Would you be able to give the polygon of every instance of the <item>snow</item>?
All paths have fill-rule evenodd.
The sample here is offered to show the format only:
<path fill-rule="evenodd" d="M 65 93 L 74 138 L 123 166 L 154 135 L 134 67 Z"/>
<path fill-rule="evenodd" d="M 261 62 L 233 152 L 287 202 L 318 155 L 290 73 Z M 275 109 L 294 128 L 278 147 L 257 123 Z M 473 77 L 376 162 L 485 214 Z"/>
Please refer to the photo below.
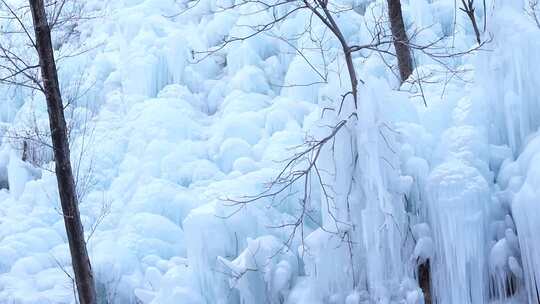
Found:
<path fill-rule="evenodd" d="M 354 107 L 340 46 L 325 26 L 304 10 L 297 11 L 266 33 L 219 47 L 223 40 L 252 34 L 257 26 L 294 9 L 293 2 L 272 10 L 261 9 L 261 3 L 237 1 L 238 10 L 222 10 L 233 1 L 90 0 L 84 8 L 100 17 L 81 20 L 72 39 L 58 46 L 57 57 L 88 48 L 76 56 L 65 56 L 59 63 L 64 96 L 74 95 L 77 88 L 85 93 L 67 108 L 72 157 L 80 196 L 80 208 L 100 299 L 109 303 L 179 304 L 309 304 L 426 303 L 418 281 L 418 265 L 429 263 L 432 302 L 442 304 L 537 303 L 540 278 L 540 122 L 538 28 L 525 13 L 522 1 L 487 1 L 487 31 L 482 33 L 489 50 L 437 60 L 418 49 L 414 51 L 416 68 L 410 80 L 423 79 L 423 83 L 399 83 L 389 66 L 396 64 L 393 56 L 362 51 L 352 55 L 359 78 L 358 108 Z M 3 83 L 0 107 L 0 264 L 0 303 L 74 303 L 70 257 L 56 187 L 44 97 Z M 414 44 L 433 43 L 438 50 L 467 51 L 476 45 L 468 17 L 455 9 L 453 0 L 413 0 L 402 2 L 404 15 Z M 335 2 L 355 9 L 336 12 L 336 20 L 351 45 L 372 42 L 371 30 L 386 7 L 384 0 Z M 341 126 L 330 142 L 322 146 L 315 170 L 280 193 L 245 204 L 258 194 L 277 189 L 283 180 L 271 184 L 294 154 L 302 152 L 307 142 L 327 137 L 337 126 Z M 23 162 L 20 135 L 41 134 L 45 140 L 27 143 L 37 158 Z M 309 163 L 302 158 L 292 172 L 299 174 Z M 36 58 L 27 49 L 20 47 L 25 58 Z M 478 23 L 483 25 L 482 7 L 477 8 Z M 23 37 L 10 41 L 22 46 Z M 15 25 L 3 20 L 8 29 Z"/>

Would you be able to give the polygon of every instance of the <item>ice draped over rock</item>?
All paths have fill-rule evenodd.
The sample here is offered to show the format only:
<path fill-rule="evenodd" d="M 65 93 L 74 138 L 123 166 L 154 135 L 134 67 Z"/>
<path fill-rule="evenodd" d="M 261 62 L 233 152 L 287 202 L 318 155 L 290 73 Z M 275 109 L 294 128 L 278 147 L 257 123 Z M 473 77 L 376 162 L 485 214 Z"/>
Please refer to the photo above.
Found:
<path fill-rule="evenodd" d="M 540 30 L 524 10 L 526 1 L 486 1 L 486 14 L 477 6 L 478 24 L 486 23 L 486 50 L 453 57 L 431 57 L 421 50 L 414 50 L 415 67 L 410 82 L 401 87 L 388 65 L 396 64 L 394 56 L 363 51 L 352 54 L 360 82 L 357 108 L 346 93 L 350 88 L 340 46 L 325 26 L 301 9 L 266 33 L 219 47 L 224 39 L 252 34 L 254 27 L 294 9 L 294 2 L 269 11 L 255 0 L 230 11 L 222 9 L 235 4 L 228 0 L 175 1 L 171 0 L 87 0 L 83 9 L 96 18 L 81 19 L 67 41 L 57 40 L 61 83 L 65 96 L 76 97 L 67 109 L 72 138 L 72 155 L 81 193 L 80 208 L 101 299 L 110 303 L 180 304 L 404 304 L 426 303 L 419 282 L 419 265 L 429 265 L 432 304 L 537 303 L 540 277 L 540 127 L 539 62 Z M 21 136 L 32 130 L 47 131 L 48 121 L 42 95 L 2 84 L 0 108 L 0 182 L 0 302 L 28 304 L 47 303 L 74 303 L 68 250 L 46 140 L 26 143 L 36 159 L 23 161 Z M 405 22 L 410 28 L 412 42 L 420 46 L 432 42 L 457 54 L 475 47 L 474 34 L 466 15 L 455 9 L 455 0 L 402 0 Z M 338 125 L 340 130 L 323 148 L 307 183 L 296 183 L 282 192 L 246 204 L 237 202 L 263 192 L 291 157 L 333 132 Z M 351 44 L 371 43 L 373 28 L 385 13 L 385 0 L 336 1 L 348 9 L 335 13 L 336 21 Z M 23 37 L 2 35 L 1 40 L 9 39 L 25 57 L 34 58 Z M 10 30 L 15 25 L 2 18 L 1 25 Z M 66 32 L 55 32 L 55 37 L 65 37 Z"/>

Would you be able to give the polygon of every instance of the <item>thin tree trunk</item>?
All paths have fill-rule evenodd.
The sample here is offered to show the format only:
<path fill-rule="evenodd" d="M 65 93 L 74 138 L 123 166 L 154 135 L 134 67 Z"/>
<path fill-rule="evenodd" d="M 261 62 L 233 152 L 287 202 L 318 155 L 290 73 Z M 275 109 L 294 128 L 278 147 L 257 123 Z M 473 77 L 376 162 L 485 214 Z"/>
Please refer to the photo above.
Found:
<path fill-rule="evenodd" d="M 419 264 L 418 273 L 418 277 L 419 285 L 422 290 L 424 294 L 424 303 L 427 304 L 432 304 L 431 289 L 430 268 L 430 262 L 429 260 L 424 263 L 420 265 Z"/>
<path fill-rule="evenodd" d="M 412 73 L 413 68 L 412 59 L 409 46 L 409 40 L 407 36 L 403 19 L 400 0 L 387 0 L 388 4 L 388 11 L 391 29 L 398 65 L 401 81 L 404 82 Z"/>
<path fill-rule="evenodd" d="M 55 162 L 56 174 L 59 193 L 69 245 L 79 300 L 80 304 L 96 304 L 96 298 L 95 285 L 91 266 L 87 251 L 83 228 L 80 217 L 75 183 L 70 160 L 70 155 L 66 124 L 52 45 L 50 28 L 48 23 L 43 0 L 29 0 L 34 25 L 36 49 L 38 53 L 44 92 L 46 97 Z"/>

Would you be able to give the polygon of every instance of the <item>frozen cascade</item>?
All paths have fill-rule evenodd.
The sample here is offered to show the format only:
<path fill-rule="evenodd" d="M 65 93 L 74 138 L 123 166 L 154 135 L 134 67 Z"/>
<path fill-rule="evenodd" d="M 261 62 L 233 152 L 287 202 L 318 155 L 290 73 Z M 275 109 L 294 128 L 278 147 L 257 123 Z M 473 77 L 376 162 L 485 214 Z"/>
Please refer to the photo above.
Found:
<path fill-rule="evenodd" d="M 380 104 L 399 105 L 405 101 L 400 94 L 381 95 L 377 93 L 388 89 L 386 82 L 380 79 L 372 78 L 369 86 L 363 86 L 360 95 L 362 102 L 358 109 L 359 120 L 348 122 L 338 133 L 332 145 L 327 146 L 323 151 L 324 160 L 320 170 L 325 185 L 333 185 L 331 190 L 325 189 L 321 193 L 321 210 L 328 209 L 331 213 L 323 215 L 323 228 L 318 229 L 307 237 L 305 247 L 300 249 L 306 254 L 304 258 L 306 273 L 313 286 L 312 295 L 304 299 L 305 303 L 310 303 L 314 298 L 326 298 L 338 303 L 346 299 L 348 303 L 367 301 L 382 303 L 408 297 L 420 299 L 419 290 L 412 281 L 412 269 L 408 267 L 409 259 L 406 243 L 406 217 L 404 207 L 404 194 L 409 191 L 411 184 L 409 176 L 401 176 L 399 169 L 398 156 L 394 150 L 398 145 L 397 131 L 393 130 L 391 117 L 381 115 Z M 341 120 L 328 114 L 323 126 L 334 125 Z M 327 259 L 337 260 L 339 267 L 324 264 Z M 325 136 L 332 130 L 324 126 Z"/>
<path fill-rule="evenodd" d="M 392 126 L 392 122 L 380 114 L 380 104 L 386 100 L 378 97 L 378 92 L 388 90 L 387 83 L 375 79 L 371 79 L 372 86 L 363 88 L 360 98 L 363 102 L 359 109 L 360 116 L 356 131 L 358 135 L 357 146 L 359 156 L 355 178 L 359 182 L 358 194 L 360 200 L 365 202 L 365 207 L 361 214 L 364 247 L 366 247 L 367 284 L 373 300 L 379 303 L 386 301 L 393 296 L 397 296 L 396 290 L 405 293 L 415 290 L 409 286 L 403 286 L 405 279 L 411 277 L 411 273 L 406 273 L 408 257 L 402 249 L 406 236 L 406 216 L 404 206 L 404 193 L 409 193 L 410 183 L 408 179 L 400 175 L 398 157 L 394 151 L 398 145 L 397 139 Z M 400 95 L 388 95 L 384 98 L 402 100 Z"/>
<path fill-rule="evenodd" d="M 272 32 L 292 39 L 294 46 L 264 35 L 230 44 L 200 63 L 195 51 L 212 49 L 227 37 L 249 33 L 252 25 L 274 17 L 252 3 L 238 11 L 219 11 L 229 0 L 184 1 L 164 0 L 87 0 L 89 9 L 107 13 L 100 19 L 81 20 L 77 28 L 78 41 L 66 42 L 65 48 L 96 46 L 78 56 L 65 58 L 60 73 L 62 83 L 73 85 L 73 75 L 80 73 L 88 93 L 75 104 L 72 117 L 84 117 L 88 133 L 74 120 L 73 157 L 87 186 L 80 204 L 83 222 L 91 234 L 89 249 L 101 297 L 110 303 L 181 304 L 420 304 L 424 302 L 417 275 L 419 263 L 431 262 L 432 301 L 440 304 L 537 303 L 540 277 L 539 238 L 540 101 L 538 96 L 539 30 L 524 14 L 522 5 L 512 1 L 488 1 L 488 31 L 494 35 L 491 50 L 449 60 L 451 67 L 464 70 L 465 83 L 438 75 L 427 75 L 422 98 L 408 82 L 401 87 L 386 66 L 394 58 L 355 53 L 354 61 L 361 79 L 358 110 L 347 97 L 341 113 L 337 113 L 335 100 L 348 88 L 339 45 L 322 25 L 312 21 L 312 35 L 301 35 L 310 14 L 298 11 Z M 11 191 L 0 189 L 0 303 L 73 303 L 71 282 L 63 270 L 71 268 L 67 245 L 50 163 L 39 170 L 21 161 L 11 141 L 1 142 L 0 173 L 10 180 Z M 260 193 L 281 169 L 281 165 L 311 137 L 322 138 L 343 120 L 347 121 L 329 146 L 323 148 L 318 166 L 320 177 L 311 176 L 311 192 L 304 211 L 301 206 L 303 185 L 294 185 L 289 192 L 239 207 L 225 199 Z M 412 39 L 419 45 L 444 36 L 457 49 L 468 49 L 474 40 L 465 14 L 454 15 L 454 0 L 402 0 L 406 23 L 425 29 Z M 48 124 L 43 100 L 21 90 L 1 89 L 5 98 L 0 106 L 1 131 L 25 131 L 34 120 L 40 128 Z M 351 43 L 371 42 L 370 26 L 384 10 L 385 0 L 338 1 L 356 9 L 339 12 L 337 20 Z M 416 51 L 417 77 L 441 67 L 427 56 Z M 305 212 L 307 218 L 293 235 L 291 225 Z M 322 59 L 314 37 L 329 51 Z M 323 82 L 314 69 L 329 73 Z M 329 186 L 325 194 L 318 180 Z M 306 48 L 301 56 L 293 48 Z M 186 13 L 171 17 L 188 6 Z"/>
<path fill-rule="evenodd" d="M 477 79 L 482 96 L 486 100 L 491 100 L 495 105 L 490 107 L 490 141 L 496 145 L 508 145 L 514 156 L 503 162 L 497 180 L 498 186 L 503 189 L 498 194 L 499 199 L 507 214 L 507 220 L 499 220 L 499 241 L 492 251 L 492 257 L 501 260 L 498 270 L 507 273 L 499 279 L 504 281 L 510 278 L 519 286 L 524 286 L 526 290 L 517 290 L 525 293 L 527 303 L 535 303 L 539 301 L 538 285 L 539 279 L 538 239 L 534 236 L 540 229 L 537 222 L 538 212 L 538 195 L 537 190 L 540 186 L 535 168 L 538 166 L 536 154 L 538 148 L 537 131 L 540 124 L 540 101 L 537 89 L 540 78 L 533 66 L 540 61 L 539 53 L 535 51 L 539 46 L 540 33 L 535 25 L 525 18 L 519 17 L 525 7 L 517 3 L 504 3 L 505 9 L 494 11 L 491 21 L 493 25 L 495 52 L 487 56 L 479 57 L 477 61 Z M 504 294 L 508 292 L 503 290 L 497 293 Z M 507 25 L 512 23 L 512 31 Z M 506 250 L 500 249 L 504 243 Z M 521 33 L 515 36 L 516 31 Z"/>
<path fill-rule="evenodd" d="M 540 301 L 540 259 L 538 255 L 539 245 L 537 234 L 540 229 L 540 223 L 535 219 L 539 216 L 538 199 L 540 186 L 538 169 L 531 169 L 527 175 L 527 181 L 515 196 L 512 209 L 518 233 L 522 259 L 523 271 L 520 269 L 520 265 L 515 262 L 513 266 L 509 259 L 509 266 L 517 279 L 523 279 L 527 290 L 527 298 L 530 304 Z M 531 165 L 538 168 L 540 159 L 537 155 L 535 163 Z"/>
<path fill-rule="evenodd" d="M 516 157 L 523 149 L 528 136 L 537 130 L 540 125 L 540 97 L 537 91 L 537 85 L 540 81 L 540 76 L 534 67 L 540 62 L 540 54 L 536 51 L 540 46 L 540 33 L 534 24 L 525 18 L 521 17 L 523 10 L 517 4 L 514 8 L 509 2 L 504 8 L 493 12 L 493 16 L 490 20 L 494 39 L 493 46 L 494 52 L 476 59 L 476 75 L 475 80 L 484 100 L 489 100 L 491 105 L 489 108 L 491 124 L 490 133 L 490 142 L 494 144 L 505 144 L 509 146 Z M 517 31 L 521 35 L 514 35 Z M 512 23 L 512 27 L 507 26 Z"/>
<path fill-rule="evenodd" d="M 487 239 L 489 193 L 488 185 L 478 170 L 458 160 L 453 160 L 442 164 L 435 168 L 430 175 L 427 185 L 430 189 L 429 202 L 429 217 L 435 243 L 435 257 L 432 262 L 434 292 L 438 303 L 448 304 L 457 303 L 487 303 L 488 296 Z"/>
<path fill-rule="evenodd" d="M 539 302 L 539 286 L 540 279 L 538 251 L 538 242 L 536 234 L 540 227 L 535 219 L 538 214 L 537 198 L 539 194 L 540 184 L 539 166 L 540 162 L 540 139 L 538 131 L 532 137 L 516 161 L 504 163 L 500 171 L 499 178 L 500 183 L 504 190 L 499 193 L 502 201 L 510 206 L 513 217 L 506 220 L 507 233 L 505 239 L 511 248 L 507 262 L 508 270 L 518 282 L 524 283 L 526 290 L 526 297 L 529 303 Z"/>

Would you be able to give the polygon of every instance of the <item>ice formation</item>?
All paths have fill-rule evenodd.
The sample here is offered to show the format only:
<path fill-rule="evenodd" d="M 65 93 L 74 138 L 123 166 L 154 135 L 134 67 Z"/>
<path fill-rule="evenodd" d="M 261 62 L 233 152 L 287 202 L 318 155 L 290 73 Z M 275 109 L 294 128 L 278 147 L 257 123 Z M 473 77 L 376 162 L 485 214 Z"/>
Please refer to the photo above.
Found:
<path fill-rule="evenodd" d="M 464 56 L 430 56 L 420 49 L 414 50 L 415 71 L 402 86 L 388 66 L 396 64 L 393 55 L 356 52 L 353 59 L 360 80 L 357 109 L 353 106 L 342 50 L 327 28 L 303 9 L 291 14 L 267 33 L 220 46 L 225 39 L 249 35 L 260 24 L 291 11 L 292 3 L 271 11 L 255 0 L 234 9 L 222 9 L 243 1 L 215 0 L 184 1 L 166 0 L 85 0 L 84 10 L 93 17 L 81 20 L 67 40 L 56 39 L 60 78 L 66 96 L 84 91 L 66 111 L 72 134 L 72 155 L 81 197 L 80 207 L 100 299 L 105 303 L 184 304 L 308 304 L 427 303 L 451 304 L 532 303 L 540 302 L 540 99 L 539 94 L 540 30 L 528 12 L 528 1 L 486 0 L 486 14 L 477 2 L 478 23 L 487 26 L 481 37 L 488 42 L 484 50 L 471 52 L 476 42 L 467 16 L 457 9 L 453 0 L 402 0 L 404 17 L 415 45 L 429 44 Z M 18 87 L 1 85 L 0 116 L 0 302 L 28 304 L 49 303 L 74 303 L 69 252 L 59 207 L 49 143 L 20 142 L 20 135 L 33 130 L 47 135 L 47 114 L 43 97 Z M 385 0 L 338 1 L 339 5 L 349 8 L 336 13 L 336 21 L 351 45 L 369 43 L 372 28 L 385 13 Z M 292 157 L 302 152 L 310 141 L 322 139 L 338 131 L 320 150 L 314 170 L 282 192 L 245 203 L 250 198 L 280 185 L 269 185 Z M 429 294 L 423 289 L 419 267 L 429 265 Z M 293 169 L 303 171 L 313 158 L 311 154 Z M 20 52 L 29 59 L 36 56 L 21 46 Z M 31 159 L 22 161 L 23 150 L 31 154 Z M 6 28 L 14 25 L 0 20 Z"/>

